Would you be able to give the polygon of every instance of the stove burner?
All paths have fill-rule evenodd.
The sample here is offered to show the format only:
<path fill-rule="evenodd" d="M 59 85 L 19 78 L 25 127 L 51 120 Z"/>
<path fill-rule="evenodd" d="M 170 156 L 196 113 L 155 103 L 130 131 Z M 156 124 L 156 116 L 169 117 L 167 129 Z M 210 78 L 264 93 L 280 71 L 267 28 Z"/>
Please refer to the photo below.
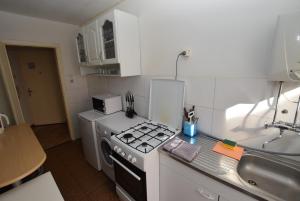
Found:
<path fill-rule="evenodd" d="M 126 135 L 125 133 L 123 137 L 126 139 L 132 138 L 134 136 L 130 133 L 127 133 Z"/>
<path fill-rule="evenodd" d="M 121 142 L 126 144 L 126 145 L 143 153 L 148 153 L 150 152 L 172 136 L 175 132 L 166 126 L 159 124 L 154 124 L 150 122 L 144 122 L 131 127 L 128 129 L 120 133 L 115 135 Z"/>
<path fill-rule="evenodd" d="M 161 132 L 156 135 L 159 137 L 163 137 L 165 134 Z"/>
<path fill-rule="evenodd" d="M 148 129 L 148 127 L 144 126 L 142 126 L 141 129 L 144 130 Z"/>
<path fill-rule="evenodd" d="M 143 147 L 147 147 L 148 145 L 148 143 L 144 142 L 141 144 Z"/>

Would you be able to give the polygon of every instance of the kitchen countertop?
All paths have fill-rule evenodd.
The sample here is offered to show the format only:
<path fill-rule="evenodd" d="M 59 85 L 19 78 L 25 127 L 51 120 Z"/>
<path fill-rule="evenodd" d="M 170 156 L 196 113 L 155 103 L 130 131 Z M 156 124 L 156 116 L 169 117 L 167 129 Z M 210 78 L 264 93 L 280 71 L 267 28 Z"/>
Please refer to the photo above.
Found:
<path fill-rule="evenodd" d="M 211 137 L 202 134 L 192 138 L 187 137 L 179 133 L 178 137 L 192 144 L 199 144 L 201 147 L 199 154 L 197 156 L 192 162 L 188 162 L 168 152 L 161 147 L 159 148 L 159 152 L 168 156 L 205 175 L 235 189 L 248 195 L 258 200 L 282 200 L 269 193 L 249 185 L 249 184 L 242 180 L 238 174 L 237 168 L 239 161 L 223 155 L 217 153 L 212 150 L 213 147 L 217 141 L 217 140 Z M 246 152 L 249 150 L 245 150 L 245 154 Z"/>
<path fill-rule="evenodd" d="M 35 178 L 19 186 L 0 195 L 0 200 L 3 201 L 64 201 L 64 200 L 59 190 L 51 173 L 49 172 L 46 173 Z"/>
<path fill-rule="evenodd" d="M 29 175 L 39 168 L 43 164 L 46 159 L 46 155 L 43 149 L 37 139 L 31 128 L 28 124 L 21 124 L 16 126 L 13 126 L 6 128 L 4 133 L 0 134 L 0 188 L 14 183 L 20 180 Z"/>

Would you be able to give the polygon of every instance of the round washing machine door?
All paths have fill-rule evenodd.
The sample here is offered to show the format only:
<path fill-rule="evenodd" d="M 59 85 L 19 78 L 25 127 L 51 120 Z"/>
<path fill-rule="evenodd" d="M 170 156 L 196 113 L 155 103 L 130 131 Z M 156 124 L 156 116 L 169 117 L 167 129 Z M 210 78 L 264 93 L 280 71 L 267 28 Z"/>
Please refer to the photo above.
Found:
<path fill-rule="evenodd" d="M 102 154 L 104 161 L 109 167 L 113 167 L 113 161 L 110 157 L 110 156 L 112 153 L 111 144 L 107 138 L 102 137 L 100 141 L 100 146 Z"/>

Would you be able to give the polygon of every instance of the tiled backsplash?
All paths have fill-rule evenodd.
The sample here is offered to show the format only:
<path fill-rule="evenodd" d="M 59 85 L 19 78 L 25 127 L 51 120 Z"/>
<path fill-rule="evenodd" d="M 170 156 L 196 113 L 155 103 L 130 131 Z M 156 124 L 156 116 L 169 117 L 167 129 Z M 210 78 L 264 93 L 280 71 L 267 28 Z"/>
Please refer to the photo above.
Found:
<path fill-rule="evenodd" d="M 184 80 L 186 85 L 186 92 L 185 103 L 187 108 L 191 108 L 192 104 L 196 106 L 196 114 L 199 118 L 198 125 L 198 129 L 203 132 L 217 137 L 234 139 L 244 144 L 259 147 L 264 140 L 269 139 L 278 134 L 278 129 L 264 129 L 264 123 L 272 121 L 274 110 L 273 96 L 277 94 L 278 87 L 278 83 L 271 82 L 265 79 L 251 78 L 234 78 L 212 77 L 179 77 L 180 80 Z M 124 95 L 128 90 L 132 91 L 135 96 L 135 104 L 137 113 L 141 116 L 148 117 L 149 93 L 149 86 L 151 78 L 163 78 L 156 76 L 141 76 L 124 78 L 110 77 L 100 77 L 92 76 L 87 78 L 89 93 L 90 96 L 96 94 L 107 92 L 117 94 L 121 94 L 124 100 Z M 289 83 L 284 86 L 285 95 L 281 96 L 277 120 L 293 121 L 296 104 L 287 100 L 287 98 L 296 101 L 300 93 L 300 86 L 295 83 Z M 281 114 L 282 109 L 288 109 L 288 114 Z M 165 79 L 172 79 L 172 77 L 162 77 Z"/>

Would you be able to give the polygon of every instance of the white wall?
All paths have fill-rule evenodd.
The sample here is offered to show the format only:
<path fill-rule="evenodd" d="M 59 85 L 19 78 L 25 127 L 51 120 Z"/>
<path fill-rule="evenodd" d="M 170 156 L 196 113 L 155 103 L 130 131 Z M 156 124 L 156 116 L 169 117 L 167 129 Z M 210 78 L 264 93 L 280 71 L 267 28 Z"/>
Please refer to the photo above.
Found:
<path fill-rule="evenodd" d="M 266 75 L 270 62 L 272 43 L 278 14 L 300 11 L 300 1 L 296 0 L 203 0 L 150 0 L 126 0 L 117 7 L 123 10 L 136 14 L 140 20 L 142 66 L 143 76 L 130 78 L 110 78 L 88 77 L 89 95 L 106 91 L 122 94 L 131 89 L 137 97 L 137 110 L 140 115 L 147 116 L 148 109 L 149 80 L 154 77 L 160 77 L 173 78 L 175 73 L 175 62 L 177 54 L 185 48 L 191 48 L 192 56 L 187 59 L 179 59 L 179 78 L 186 81 L 187 93 L 186 106 L 196 105 L 196 114 L 200 117 L 198 128 L 202 131 L 221 138 L 226 137 L 247 145 L 260 146 L 263 141 L 270 138 L 274 135 L 278 135 L 278 131 L 274 129 L 264 130 L 263 125 L 265 121 L 270 122 L 273 116 L 272 97 L 276 93 L 277 85 L 267 80 Z M 291 104 L 282 96 L 280 109 L 289 108 L 289 115 L 280 115 L 279 119 L 285 119 L 292 121 L 295 104 Z M 295 100 L 296 96 L 300 95 L 300 91 L 296 90 L 286 95 Z M 287 91 L 299 87 L 295 84 L 289 84 Z M 300 145 L 299 139 L 292 141 Z"/>
<path fill-rule="evenodd" d="M 75 32 L 78 27 L 73 25 L 46 20 L 23 16 L 0 11 L 0 41 L 7 40 L 25 41 L 34 42 L 52 43 L 57 44 L 60 46 L 62 53 L 62 60 L 64 69 L 65 85 L 67 94 L 67 104 L 69 106 L 75 133 L 75 138 L 79 137 L 77 125 L 77 112 L 86 110 L 88 106 L 87 101 L 88 96 L 87 93 L 87 87 L 85 78 L 79 75 L 79 68 L 76 62 Z"/>

